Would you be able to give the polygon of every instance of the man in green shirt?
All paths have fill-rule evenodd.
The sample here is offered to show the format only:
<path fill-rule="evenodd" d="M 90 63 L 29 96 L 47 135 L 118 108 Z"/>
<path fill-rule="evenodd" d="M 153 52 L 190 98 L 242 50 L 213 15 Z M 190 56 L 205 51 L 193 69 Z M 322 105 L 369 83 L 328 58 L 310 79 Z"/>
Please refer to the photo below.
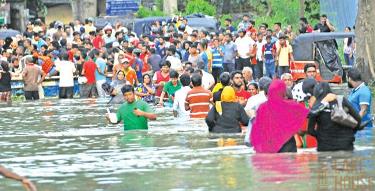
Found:
<path fill-rule="evenodd" d="M 117 123 L 118 123 L 123 120 L 124 126 L 124 130 L 131 130 L 148 129 L 148 119 L 152 120 L 156 120 L 157 115 L 153 113 L 153 112 L 150 106 L 144 101 L 140 99 L 141 100 L 135 100 L 135 95 L 133 87 L 130 85 L 125 85 L 121 90 L 123 94 L 124 98 L 126 102 L 120 106 L 119 110 L 118 110 L 116 115 L 117 117 Z M 107 113 L 107 119 L 109 119 L 109 115 Z"/>
<path fill-rule="evenodd" d="M 162 92 L 160 98 L 159 105 L 162 106 L 164 105 L 164 98 L 167 94 L 169 97 L 168 102 L 172 104 L 173 104 L 174 99 L 174 95 L 177 90 L 181 89 L 182 86 L 179 80 L 179 75 L 177 71 L 173 70 L 171 70 L 170 73 L 170 81 L 165 84 Z"/>

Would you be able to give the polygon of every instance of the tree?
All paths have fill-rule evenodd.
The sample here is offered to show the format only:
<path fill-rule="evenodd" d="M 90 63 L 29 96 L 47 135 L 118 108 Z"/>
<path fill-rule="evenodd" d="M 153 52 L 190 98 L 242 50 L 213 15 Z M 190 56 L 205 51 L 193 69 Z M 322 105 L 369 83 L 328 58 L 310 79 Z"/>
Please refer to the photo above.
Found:
<path fill-rule="evenodd" d="M 375 32 L 374 28 L 375 24 L 375 12 L 373 11 L 375 8 L 375 1 L 359 0 L 358 11 L 356 22 L 356 27 L 355 31 L 356 35 L 356 66 L 362 73 L 365 81 L 369 81 L 370 79 L 374 79 L 375 75 L 374 66 L 374 62 L 375 56 L 374 58 L 375 48 Z"/>
<path fill-rule="evenodd" d="M 216 7 L 215 7 L 211 5 L 207 1 L 203 0 L 192 0 L 188 2 L 185 9 L 185 14 L 190 15 L 188 14 L 200 13 L 211 16 L 215 16 L 216 14 Z"/>

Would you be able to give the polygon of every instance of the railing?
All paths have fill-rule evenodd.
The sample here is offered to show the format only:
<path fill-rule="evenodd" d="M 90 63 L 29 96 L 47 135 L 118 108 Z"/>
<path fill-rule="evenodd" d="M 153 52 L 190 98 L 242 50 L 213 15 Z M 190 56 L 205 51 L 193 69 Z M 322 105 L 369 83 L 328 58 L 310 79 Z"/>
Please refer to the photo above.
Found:
<path fill-rule="evenodd" d="M 70 0 L 42 0 L 43 3 L 48 4 L 70 4 Z"/>

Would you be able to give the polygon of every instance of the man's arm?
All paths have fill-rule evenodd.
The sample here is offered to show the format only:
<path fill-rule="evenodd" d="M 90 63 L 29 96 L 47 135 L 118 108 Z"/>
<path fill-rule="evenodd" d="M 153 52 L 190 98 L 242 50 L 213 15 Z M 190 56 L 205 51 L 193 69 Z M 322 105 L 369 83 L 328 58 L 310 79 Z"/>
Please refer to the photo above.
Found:
<path fill-rule="evenodd" d="M 24 177 L 17 175 L 19 174 L 14 173 L 0 165 L 0 174 L 7 178 L 13 179 L 19 181 L 21 181 L 25 188 L 30 191 L 35 191 L 37 190 L 36 187 L 31 181 Z"/>
<path fill-rule="evenodd" d="M 156 120 L 157 116 L 155 113 L 147 112 L 137 109 L 135 109 L 134 112 L 135 115 L 139 116 L 143 116 L 147 118 L 148 119 L 152 120 Z"/>
<path fill-rule="evenodd" d="M 328 19 L 327 18 L 326 23 L 331 32 L 334 32 L 335 31 L 335 27 L 330 23 Z"/>
<path fill-rule="evenodd" d="M 44 80 L 47 75 L 47 73 L 46 73 L 42 70 L 41 69 L 42 76 L 39 82 L 37 83 L 40 84 L 44 81 Z"/>
<path fill-rule="evenodd" d="M 359 114 L 361 117 L 365 116 L 367 112 L 368 106 L 367 104 L 361 104 L 360 106 L 360 110 Z"/>

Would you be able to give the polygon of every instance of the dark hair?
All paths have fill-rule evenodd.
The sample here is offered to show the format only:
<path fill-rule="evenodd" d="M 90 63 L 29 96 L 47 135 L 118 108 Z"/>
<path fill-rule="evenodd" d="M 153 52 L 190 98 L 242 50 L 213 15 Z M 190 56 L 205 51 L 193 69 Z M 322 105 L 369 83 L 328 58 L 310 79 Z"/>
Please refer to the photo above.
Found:
<path fill-rule="evenodd" d="M 231 33 L 226 33 L 225 36 L 228 35 L 231 39 L 233 37 Z"/>
<path fill-rule="evenodd" d="M 258 91 L 259 87 L 258 84 L 254 82 L 252 82 L 247 86 L 251 86 L 251 85 L 255 87 L 255 89 L 257 89 Z"/>
<path fill-rule="evenodd" d="M 174 70 L 171 70 L 170 73 L 170 78 L 178 78 L 179 76 L 178 72 Z"/>
<path fill-rule="evenodd" d="M 308 68 L 313 67 L 316 69 L 317 69 L 315 64 L 311 63 L 307 63 L 304 67 L 304 73 L 306 73 Z"/>
<path fill-rule="evenodd" d="M 194 73 L 194 69 L 191 67 L 189 67 L 184 70 L 187 71 L 191 74 Z"/>
<path fill-rule="evenodd" d="M 143 75 L 143 83 L 145 78 L 147 75 L 150 79 L 150 83 L 152 83 L 152 79 L 151 75 L 146 73 L 146 74 Z M 121 70 L 120 69 L 120 71 L 121 71 Z"/>
<path fill-rule="evenodd" d="M 231 23 L 233 21 L 229 18 L 226 18 L 225 21 L 227 21 Z"/>
<path fill-rule="evenodd" d="M 327 15 L 326 14 L 322 14 L 321 17 L 323 17 L 327 18 Z"/>
<path fill-rule="evenodd" d="M 197 68 L 203 70 L 205 67 L 205 63 L 203 61 L 199 61 L 197 64 Z"/>
<path fill-rule="evenodd" d="M 202 76 L 196 73 L 194 73 L 191 78 L 191 81 L 194 87 L 201 86 L 202 84 Z"/>
<path fill-rule="evenodd" d="M 61 53 L 60 58 L 61 56 L 61 59 L 66 61 L 69 60 L 69 55 L 68 54 L 64 52 L 65 53 Z"/>
<path fill-rule="evenodd" d="M 362 77 L 360 72 L 359 70 L 355 68 L 351 68 L 348 72 L 348 74 L 347 74 L 349 78 L 356 82 L 361 81 L 362 81 Z"/>
<path fill-rule="evenodd" d="M 167 61 L 162 62 L 161 67 L 166 66 L 168 66 L 170 69 L 171 65 L 170 61 L 166 60 Z"/>
<path fill-rule="evenodd" d="M 233 79 L 236 74 L 240 74 L 242 77 L 242 72 L 238 70 L 231 72 L 231 79 Z"/>
<path fill-rule="evenodd" d="M 188 74 L 184 74 L 180 76 L 180 81 L 183 87 L 184 86 L 189 86 L 191 81 L 190 76 Z"/>
<path fill-rule="evenodd" d="M 231 80 L 229 73 L 225 72 L 226 73 L 222 73 L 219 78 L 222 85 L 224 86 L 228 86 L 230 83 L 230 78 Z"/>
<path fill-rule="evenodd" d="M 0 63 L 1 67 L 4 72 L 9 72 L 9 63 L 6 61 L 1 60 Z"/>
<path fill-rule="evenodd" d="M 351 46 L 352 42 L 352 37 L 349 37 L 347 42 L 346 46 Z M 348 28 L 349 31 L 351 31 L 351 27 L 347 26 L 344 28 Z"/>
<path fill-rule="evenodd" d="M 279 22 L 277 22 L 273 24 L 280 26 L 278 27 L 281 27 L 281 23 Z"/>
<path fill-rule="evenodd" d="M 207 43 L 208 45 L 207 40 L 203 39 L 202 39 L 199 43 L 205 50 L 207 47 Z"/>
<path fill-rule="evenodd" d="M 133 86 L 129 85 L 124 85 L 121 89 L 122 94 L 124 94 L 128 92 L 134 92 Z"/>
<path fill-rule="evenodd" d="M 315 86 L 313 92 L 313 94 L 316 99 L 316 104 L 321 102 L 329 93 L 332 93 L 331 89 L 328 83 L 326 82 L 321 82 Z"/>
<path fill-rule="evenodd" d="M 308 22 L 306 18 L 305 17 L 301 17 L 300 20 L 301 21 L 306 24 L 308 24 Z"/>

